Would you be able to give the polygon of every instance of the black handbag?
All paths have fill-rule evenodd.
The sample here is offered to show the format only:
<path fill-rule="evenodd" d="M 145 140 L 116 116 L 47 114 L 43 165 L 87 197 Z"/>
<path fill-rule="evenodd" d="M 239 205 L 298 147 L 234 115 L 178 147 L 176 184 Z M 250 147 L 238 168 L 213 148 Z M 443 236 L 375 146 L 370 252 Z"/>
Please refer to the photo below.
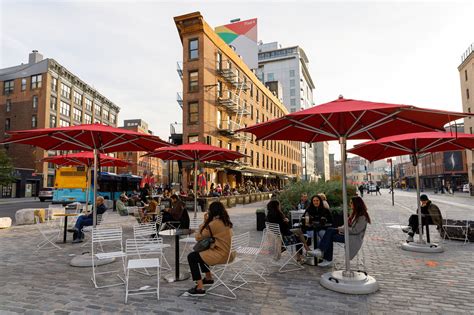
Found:
<path fill-rule="evenodd" d="M 211 236 L 209 237 L 204 238 L 200 240 L 194 245 L 193 250 L 195 252 L 201 252 L 210 249 L 210 248 L 215 241 L 210 226 L 208 226 L 209 231 Z"/>

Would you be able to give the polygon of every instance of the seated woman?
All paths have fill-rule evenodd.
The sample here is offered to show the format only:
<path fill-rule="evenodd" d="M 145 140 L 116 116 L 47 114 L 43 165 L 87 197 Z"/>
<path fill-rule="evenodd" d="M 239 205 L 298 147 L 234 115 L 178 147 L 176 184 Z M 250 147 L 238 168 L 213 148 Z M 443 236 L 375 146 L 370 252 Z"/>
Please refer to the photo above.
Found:
<path fill-rule="evenodd" d="M 235 253 L 231 253 L 232 223 L 224 206 L 221 202 L 216 201 L 211 204 L 208 211 L 204 216 L 204 222 L 200 225 L 199 229 L 196 233 L 196 241 L 212 236 L 216 240 L 210 248 L 201 252 L 191 252 L 188 256 L 188 260 L 193 280 L 196 281 L 196 286 L 188 290 L 184 295 L 191 296 L 204 296 L 206 292 L 203 285 L 212 285 L 214 281 L 208 266 L 220 264 L 224 264 L 228 262 L 232 262 L 235 257 Z M 201 273 L 205 273 L 205 278 L 202 279 Z"/>
<path fill-rule="evenodd" d="M 306 222 L 305 217 L 309 216 L 309 223 L 312 224 L 312 222 L 320 222 L 325 221 L 326 224 L 332 224 L 333 220 L 330 210 L 324 207 L 323 199 L 319 195 L 315 195 L 311 198 L 311 202 L 309 206 L 306 210 L 302 217 L 301 226 L 302 230 L 305 231 L 309 229 L 309 226 L 306 226 Z M 321 238 L 324 234 L 324 230 L 323 229 L 320 234 Z"/>
<path fill-rule="evenodd" d="M 367 208 L 361 197 L 357 196 L 351 198 L 351 204 L 352 212 L 348 219 L 349 231 L 349 241 L 350 259 L 354 258 L 362 245 L 367 225 L 367 223 L 371 223 Z M 317 264 L 322 267 L 327 267 L 332 265 L 333 253 L 333 242 L 345 243 L 344 232 L 344 225 L 337 228 L 330 228 L 327 230 L 318 247 L 315 251 L 315 256 L 324 259 L 321 263 Z"/>
<path fill-rule="evenodd" d="M 280 203 L 278 200 L 271 200 L 267 205 L 267 221 L 270 223 L 275 223 L 279 225 L 281 234 L 286 245 L 287 244 L 296 243 L 301 242 L 303 245 L 306 252 L 310 254 L 310 249 L 306 242 L 306 241 L 302 232 L 299 228 L 294 229 L 290 229 L 290 225 L 289 220 L 285 216 L 281 210 Z M 297 259 L 300 263 L 304 261 L 301 250 L 301 246 L 297 246 Z"/>
<path fill-rule="evenodd" d="M 190 220 L 189 215 L 187 211 L 184 206 L 184 204 L 179 198 L 176 194 L 173 194 L 170 199 L 171 199 L 171 208 L 165 208 L 162 213 L 163 217 L 162 219 L 162 223 L 170 222 L 174 222 L 178 223 L 181 229 L 189 229 Z"/>

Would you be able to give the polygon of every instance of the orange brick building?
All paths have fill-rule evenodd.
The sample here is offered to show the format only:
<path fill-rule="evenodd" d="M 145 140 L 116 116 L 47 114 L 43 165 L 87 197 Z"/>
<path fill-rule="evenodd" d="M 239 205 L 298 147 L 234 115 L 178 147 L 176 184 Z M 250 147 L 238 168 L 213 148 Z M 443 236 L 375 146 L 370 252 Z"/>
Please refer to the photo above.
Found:
<path fill-rule="evenodd" d="M 183 61 L 181 70 L 183 86 L 183 143 L 198 141 L 217 146 L 239 151 L 249 156 L 233 163 L 224 163 L 201 166 L 201 171 L 206 171 L 208 182 L 221 183 L 229 183 L 232 188 L 250 180 L 256 183 L 282 185 L 287 181 L 301 175 L 301 154 L 300 143 L 287 141 L 256 141 L 252 134 L 235 133 L 237 129 L 285 115 L 289 112 L 280 101 L 257 77 L 242 60 L 214 31 L 206 22 L 199 11 L 174 18 L 183 46 Z M 192 167 L 183 163 L 185 170 L 182 183 L 187 186 Z"/>

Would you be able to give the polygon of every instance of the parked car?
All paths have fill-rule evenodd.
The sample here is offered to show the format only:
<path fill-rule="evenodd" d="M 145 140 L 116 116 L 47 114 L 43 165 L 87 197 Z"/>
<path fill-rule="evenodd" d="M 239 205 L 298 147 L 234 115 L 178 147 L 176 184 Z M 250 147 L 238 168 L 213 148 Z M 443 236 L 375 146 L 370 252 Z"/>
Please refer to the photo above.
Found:
<path fill-rule="evenodd" d="M 39 192 L 39 198 L 41 202 L 44 202 L 46 200 L 52 200 L 53 198 L 53 194 L 54 188 L 48 187 L 44 187 L 46 188 L 41 188 Z"/>

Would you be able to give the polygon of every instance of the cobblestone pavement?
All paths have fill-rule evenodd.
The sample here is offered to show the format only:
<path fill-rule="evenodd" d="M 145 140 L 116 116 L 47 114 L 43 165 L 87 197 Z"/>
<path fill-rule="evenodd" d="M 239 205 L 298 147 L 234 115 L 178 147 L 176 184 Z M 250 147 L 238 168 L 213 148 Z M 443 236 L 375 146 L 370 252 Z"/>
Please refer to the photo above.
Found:
<path fill-rule="evenodd" d="M 124 286 L 95 289 L 90 280 L 91 270 L 87 268 L 75 268 L 68 265 L 72 257 L 89 249 L 76 244 L 66 244 L 62 250 L 46 250 L 36 251 L 39 233 L 34 226 L 16 226 L 6 230 L 0 230 L 0 313 L 15 313 L 38 314 L 44 313 L 67 314 L 131 313 L 188 314 L 305 314 L 324 313 L 347 314 L 384 313 L 415 314 L 420 313 L 474 313 L 474 245 L 448 241 L 444 244 L 445 252 L 438 254 L 427 254 L 408 252 L 399 249 L 405 234 L 396 226 L 406 223 L 410 210 L 415 207 L 413 193 L 399 193 L 396 198 L 397 205 L 392 208 L 390 196 L 383 191 L 381 196 L 364 196 L 374 223 L 369 226 L 360 255 L 369 274 L 377 279 L 381 289 L 374 294 L 359 296 L 341 294 L 324 289 L 319 283 L 319 278 L 327 269 L 307 265 L 303 271 L 281 274 L 276 272 L 267 277 L 268 284 L 252 284 L 249 290 L 238 291 L 238 300 L 229 300 L 209 295 L 201 298 L 181 297 L 182 292 L 194 285 L 191 280 L 175 283 L 161 282 L 160 301 L 150 296 L 131 296 L 128 305 L 124 304 Z M 235 224 L 234 234 L 250 231 L 252 244 L 257 245 L 261 238 L 261 232 L 256 231 L 255 209 L 264 206 L 265 202 L 230 208 L 231 218 Z M 474 204 L 470 198 L 459 199 L 429 196 L 443 207 L 442 211 L 474 219 Z M 133 218 L 122 223 L 126 237 L 130 237 Z M 335 259 L 342 267 L 343 247 L 336 247 Z M 165 254 L 173 266 L 174 250 L 170 248 Z M 135 273 L 133 277 L 145 282 L 150 279 Z M 439 241 L 439 236 L 432 232 L 432 241 Z M 121 263 L 116 262 L 107 266 L 120 268 Z M 174 243 L 172 239 L 165 237 L 165 242 Z"/>

